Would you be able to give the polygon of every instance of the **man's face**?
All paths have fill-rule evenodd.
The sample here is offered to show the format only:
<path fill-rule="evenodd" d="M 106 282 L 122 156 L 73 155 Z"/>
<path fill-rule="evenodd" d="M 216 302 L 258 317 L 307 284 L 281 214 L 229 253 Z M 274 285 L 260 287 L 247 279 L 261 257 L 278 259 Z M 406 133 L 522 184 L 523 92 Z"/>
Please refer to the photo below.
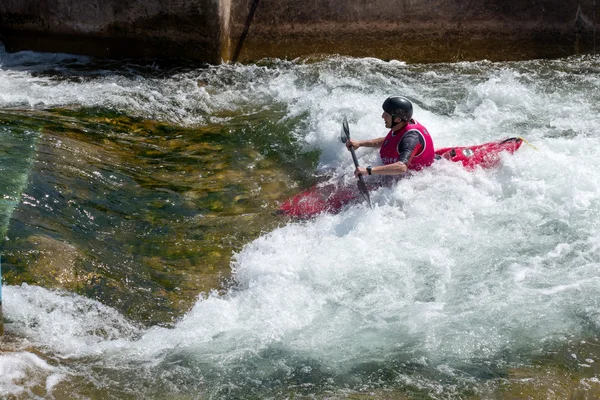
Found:
<path fill-rule="evenodd" d="M 389 129 L 392 127 L 392 116 L 388 113 L 384 111 L 382 115 L 383 120 L 384 118 L 385 123 L 385 127 Z"/>

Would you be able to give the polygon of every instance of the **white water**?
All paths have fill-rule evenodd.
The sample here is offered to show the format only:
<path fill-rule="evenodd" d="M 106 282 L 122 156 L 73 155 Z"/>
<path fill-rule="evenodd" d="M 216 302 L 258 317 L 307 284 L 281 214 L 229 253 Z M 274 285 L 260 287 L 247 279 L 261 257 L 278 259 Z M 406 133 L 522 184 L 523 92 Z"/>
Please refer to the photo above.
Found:
<path fill-rule="evenodd" d="M 378 369 L 391 369 L 394 377 L 383 386 L 406 385 L 448 395 L 453 391 L 440 385 L 436 376 L 462 383 L 473 380 L 480 365 L 523 362 L 571 339 L 586 339 L 600 328 L 600 118 L 600 63 L 597 59 L 499 64 L 482 62 L 451 65 L 414 66 L 369 59 L 336 59 L 308 65 L 284 63 L 268 66 L 225 66 L 154 79 L 107 73 L 77 81 L 42 75 L 34 77 L 26 68 L 0 69 L 0 106 L 77 105 L 110 107 L 136 115 L 195 126 L 227 109 L 287 106 L 289 117 L 306 115 L 307 129 L 294 132 L 306 141 L 306 147 L 322 150 L 321 167 L 351 175 L 349 156 L 338 141 L 341 115 L 350 117 L 352 136 L 361 139 L 384 134 L 380 105 L 387 95 L 403 93 L 415 101 L 415 117 L 431 131 L 437 146 L 473 144 L 509 136 L 523 136 L 538 149 L 525 145 L 498 170 L 468 172 L 456 164 L 441 162 L 393 187 L 373 193 L 374 209 L 354 206 L 336 215 L 322 215 L 308 222 L 288 224 L 247 244 L 233 260 L 235 284 L 227 294 L 202 294 L 193 309 L 171 329 L 157 327 L 147 330 L 136 328 L 114 310 L 85 298 L 30 286 L 4 287 L 4 308 L 9 333 L 24 340 L 18 352 L 0 356 L 0 386 L 0 394 L 23 394 L 28 390 L 25 375 L 52 391 L 57 382 L 79 376 L 99 382 L 138 380 L 127 387 L 133 392 L 149 386 L 168 392 L 211 393 L 217 397 L 241 387 L 301 387 L 310 391 L 310 385 L 336 392 L 344 388 L 378 387 Z M 53 367 L 25 349 L 32 345 L 55 357 L 76 362 L 77 368 Z M 376 153 L 359 149 L 361 164 L 377 162 Z"/>

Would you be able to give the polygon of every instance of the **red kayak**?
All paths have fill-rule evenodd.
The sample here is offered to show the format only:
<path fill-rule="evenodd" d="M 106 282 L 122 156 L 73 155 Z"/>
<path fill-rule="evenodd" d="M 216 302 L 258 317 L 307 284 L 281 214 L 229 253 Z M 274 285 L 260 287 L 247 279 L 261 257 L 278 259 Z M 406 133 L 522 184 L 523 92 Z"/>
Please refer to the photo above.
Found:
<path fill-rule="evenodd" d="M 343 186 L 332 183 L 317 184 L 309 189 L 285 201 L 279 208 L 279 213 L 296 218 L 307 219 L 324 212 L 337 213 L 346 205 L 360 198 L 356 185 L 348 186 Z M 479 166 L 486 169 L 498 166 L 501 160 L 501 152 L 507 152 L 511 154 L 520 148 L 523 142 L 523 138 L 511 138 L 503 140 L 491 142 L 479 145 L 460 147 L 448 147 L 436 150 L 436 159 L 443 158 L 455 162 L 460 162 L 467 170 L 472 170 Z M 382 186 L 379 185 L 367 186 L 371 191 Z"/>

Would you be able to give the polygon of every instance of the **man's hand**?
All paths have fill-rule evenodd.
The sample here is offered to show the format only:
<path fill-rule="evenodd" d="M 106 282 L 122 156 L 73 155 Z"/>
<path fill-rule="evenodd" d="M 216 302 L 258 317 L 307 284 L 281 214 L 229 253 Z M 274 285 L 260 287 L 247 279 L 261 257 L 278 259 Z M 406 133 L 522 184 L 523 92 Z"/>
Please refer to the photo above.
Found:
<path fill-rule="evenodd" d="M 367 169 L 362 167 L 357 167 L 354 173 L 354 174 L 357 179 L 360 175 L 364 176 L 368 175 Z"/>
<path fill-rule="evenodd" d="M 350 139 L 345 143 L 348 150 L 352 149 L 351 148 L 351 147 L 355 150 L 361 147 L 361 142 L 356 140 Z"/>

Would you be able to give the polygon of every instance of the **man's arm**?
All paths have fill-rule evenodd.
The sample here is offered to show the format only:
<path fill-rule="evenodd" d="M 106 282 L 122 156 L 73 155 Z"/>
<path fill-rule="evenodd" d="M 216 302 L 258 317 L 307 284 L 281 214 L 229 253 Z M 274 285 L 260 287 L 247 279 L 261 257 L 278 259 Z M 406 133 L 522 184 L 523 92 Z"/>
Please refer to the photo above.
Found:
<path fill-rule="evenodd" d="M 391 164 L 372 167 L 371 172 L 372 175 L 395 175 L 404 174 L 407 170 L 411 160 L 414 156 L 420 152 L 424 144 L 421 143 L 422 137 L 418 132 L 412 131 L 406 133 L 398 145 L 399 161 Z M 362 175 L 368 175 L 367 168 L 359 167 L 355 172 L 355 176 Z"/>
<path fill-rule="evenodd" d="M 403 163 L 408 166 L 413 157 L 421 151 L 425 145 L 424 140 L 422 136 L 419 132 L 413 130 L 406 133 L 398 145 L 399 161 Z"/>
<path fill-rule="evenodd" d="M 397 175 L 404 174 L 408 169 L 407 165 L 401 162 L 397 162 L 391 164 L 372 167 L 371 170 L 371 175 Z M 365 167 L 358 167 L 355 171 L 355 176 L 361 175 L 365 176 L 369 174 Z"/>
<path fill-rule="evenodd" d="M 359 141 L 359 140 L 350 139 L 346 142 L 346 146 L 349 150 L 351 145 L 355 150 L 361 147 L 369 147 L 380 148 L 382 145 L 385 139 L 385 137 L 381 137 L 375 139 Z"/>

